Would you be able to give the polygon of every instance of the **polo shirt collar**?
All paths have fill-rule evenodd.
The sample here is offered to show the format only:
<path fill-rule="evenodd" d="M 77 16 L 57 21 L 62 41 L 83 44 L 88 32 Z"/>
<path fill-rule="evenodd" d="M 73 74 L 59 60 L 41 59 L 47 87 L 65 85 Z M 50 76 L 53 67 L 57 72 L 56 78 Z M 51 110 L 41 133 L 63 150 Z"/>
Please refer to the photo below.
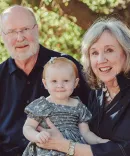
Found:
<path fill-rule="evenodd" d="M 46 56 L 47 58 L 46 53 L 46 49 L 42 46 L 40 44 L 39 51 L 37 59 L 35 67 L 36 66 L 43 67 L 46 62 Z M 44 58 L 44 59 L 43 60 L 43 58 Z"/>
<path fill-rule="evenodd" d="M 11 74 L 17 70 L 18 68 L 16 65 L 15 61 L 13 61 L 15 60 L 10 57 L 8 60 L 9 66 L 9 73 Z"/>

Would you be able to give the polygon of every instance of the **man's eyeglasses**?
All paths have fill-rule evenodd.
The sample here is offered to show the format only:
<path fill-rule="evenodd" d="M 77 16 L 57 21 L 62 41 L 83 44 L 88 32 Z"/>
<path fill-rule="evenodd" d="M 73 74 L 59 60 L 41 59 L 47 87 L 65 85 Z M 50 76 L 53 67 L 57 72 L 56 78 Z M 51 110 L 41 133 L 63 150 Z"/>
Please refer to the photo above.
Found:
<path fill-rule="evenodd" d="M 34 30 L 34 27 L 38 24 L 33 24 L 35 25 L 31 28 L 27 27 L 23 28 L 22 29 L 18 31 L 14 30 L 10 30 L 7 32 L 6 33 L 2 31 L 4 34 L 5 35 L 9 36 L 10 37 L 17 37 L 17 36 L 19 32 L 23 34 L 25 37 L 28 33 L 29 35 L 29 33 L 33 28 Z"/>

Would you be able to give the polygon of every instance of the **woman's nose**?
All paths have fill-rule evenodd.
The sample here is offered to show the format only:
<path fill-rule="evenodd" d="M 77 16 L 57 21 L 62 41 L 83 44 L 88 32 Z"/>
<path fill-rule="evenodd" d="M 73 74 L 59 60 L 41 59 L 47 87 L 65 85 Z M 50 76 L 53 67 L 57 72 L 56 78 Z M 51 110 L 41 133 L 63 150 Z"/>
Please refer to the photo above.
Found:
<path fill-rule="evenodd" d="M 98 58 L 98 63 L 102 63 L 107 62 L 107 59 L 105 55 L 103 54 L 101 55 L 99 55 Z"/>

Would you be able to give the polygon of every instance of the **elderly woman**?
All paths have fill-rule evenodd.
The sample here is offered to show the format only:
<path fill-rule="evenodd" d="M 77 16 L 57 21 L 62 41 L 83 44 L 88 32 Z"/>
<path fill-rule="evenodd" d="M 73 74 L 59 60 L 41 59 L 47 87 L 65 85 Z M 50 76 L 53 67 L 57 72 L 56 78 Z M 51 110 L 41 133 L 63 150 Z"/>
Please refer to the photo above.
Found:
<path fill-rule="evenodd" d="M 94 133 L 103 138 L 109 139 L 110 141 L 106 143 L 101 144 L 89 145 L 74 143 L 68 140 L 64 139 L 55 127 L 50 121 L 47 121 L 53 132 L 52 137 L 49 142 L 43 145 L 37 144 L 41 147 L 58 150 L 66 153 L 70 156 L 129 156 L 130 154 L 130 91 L 130 30 L 120 21 L 113 19 L 109 19 L 107 20 L 102 20 L 95 22 L 86 33 L 83 40 L 82 47 L 82 53 L 83 63 L 85 70 L 87 80 L 91 88 L 93 89 L 90 95 L 89 102 L 87 106 L 92 113 L 93 117 L 90 123 L 90 128 Z"/>

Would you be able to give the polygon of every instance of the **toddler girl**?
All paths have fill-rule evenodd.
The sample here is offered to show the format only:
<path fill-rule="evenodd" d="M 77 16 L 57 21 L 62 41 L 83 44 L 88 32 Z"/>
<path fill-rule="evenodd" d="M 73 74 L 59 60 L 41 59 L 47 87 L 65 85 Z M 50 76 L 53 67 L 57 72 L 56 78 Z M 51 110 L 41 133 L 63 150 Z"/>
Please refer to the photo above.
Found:
<path fill-rule="evenodd" d="M 50 119 L 63 135 L 66 138 L 75 142 L 92 144 L 103 143 L 108 141 L 107 139 L 103 139 L 97 136 L 89 130 L 88 123 L 92 116 L 90 112 L 84 104 L 80 100 L 78 97 L 71 97 L 72 92 L 77 86 L 79 81 L 78 70 L 75 64 L 70 60 L 66 58 L 62 57 L 53 58 L 44 66 L 43 77 L 42 81 L 45 87 L 48 91 L 50 95 L 46 99 L 45 97 L 41 97 L 37 99 L 30 104 L 25 108 L 25 112 L 29 115 L 28 116 L 23 128 L 23 132 L 25 136 L 30 142 L 24 152 L 23 156 L 64 156 L 67 154 L 61 152 L 43 149 L 39 148 L 35 143 L 45 143 L 51 137 L 49 133 L 45 130 L 39 132 L 36 130 L 39 125 L 47 129 L 48 127 L 45 121 L 45 119 L 49 117 Z"/>

